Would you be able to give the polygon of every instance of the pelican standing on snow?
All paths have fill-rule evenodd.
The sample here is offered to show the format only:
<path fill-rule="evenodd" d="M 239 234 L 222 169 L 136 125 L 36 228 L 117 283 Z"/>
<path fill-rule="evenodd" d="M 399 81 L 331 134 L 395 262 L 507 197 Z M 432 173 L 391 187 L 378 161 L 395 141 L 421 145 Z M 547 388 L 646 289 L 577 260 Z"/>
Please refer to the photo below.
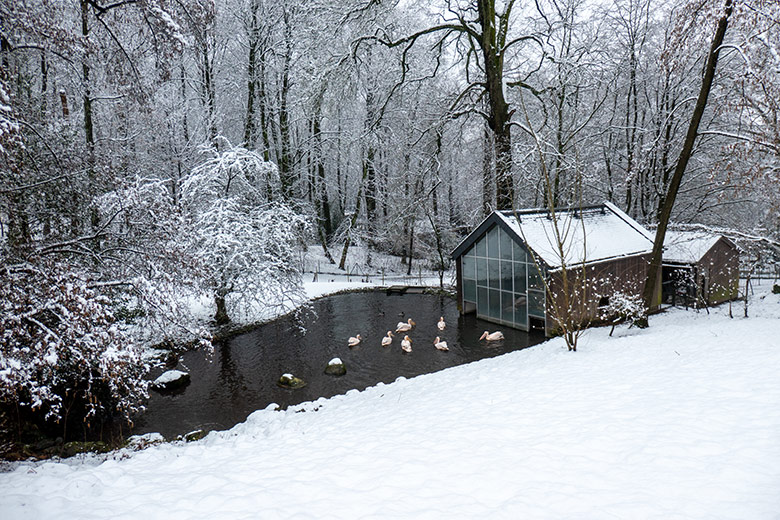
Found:
<path fill-rule="evenodd" d="M 401 346 L 403 351 L 409 353 L 412 351 L 412 342 L 411 338 L 407 335 L 406 334 L 401 342 Z"/>
<path fill-rule="evenodd" d="M 391 331 L 387 331 L 387 333 L 386 337 L 382 338 L 381 343 L 382 346 L 385 347 L 389 346 L 392 342 L 392 339 L 393 335 Z"/>
<path fill-rule="evenodd" d="M 436 349 L 443 351 L 448 351 L 449 349 L 447 344 L 446 341 L 442 341 L 441 342 L 440 337 L 436 337 L 434 341 L 434 345 Z"/>
<path fill-rule="evenodd" d="M 501 331 L 497 331 L 492 333 L 488 333 L 488 331 L 484 331 L 484 332 L 480 338 L 480 340 L 485 339 L 488 341 L 494 341 L 503 340 L 504 336 L 502 332 Z"/>
<path fill-rule="evenodd" d="M 407 322 L 399 322 L 397 325 L 396 333 L 405 332 L 409 331 L 415 324 L 415 323 L 410 317 Z"/>
<path fill-rule="evenodd" d="M 361 341 L 361 337 L 359 334 L 354 337 L 350 337 L 348 340 L 348 346 L 353 347 L 358 345 Z"/>
<path fill-rule="evenodd" d="M 446 326 L 446 324 L 443 317 L 440 317 L 440 319 L 437 324 L 439 331 L 444 331 Z"/>

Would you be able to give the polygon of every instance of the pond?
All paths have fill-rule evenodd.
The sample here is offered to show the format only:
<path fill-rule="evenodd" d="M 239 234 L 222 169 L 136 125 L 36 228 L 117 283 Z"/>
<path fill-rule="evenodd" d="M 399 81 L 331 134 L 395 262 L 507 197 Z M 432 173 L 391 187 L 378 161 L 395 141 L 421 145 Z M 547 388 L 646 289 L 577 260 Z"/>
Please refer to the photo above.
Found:
<path fill-rule="evenodd" d="M 447 296 L 426 294 L 387 294 L 381 291 L 342 294 L 323 298 L 312 302 L 312 311 L 304 314 L 305 332 L 294 316 L 287 316 L 216 345 L 211 361 L 201 352 L 184 353 L 179 369 L 184 365 L 191 375 L 191 383 L 178 393 L 162 394 L 152 391 L 147 410 L 136 422 L 133 433 L 159 432 L 168 439 L 195 430 L 224 430 L 244 421 L 249 414 L 272 403 L 285 407 L 375 385 L 379 382 L 389 383 L 401 376 L 409 378 L 535 345 L 545 340 L 542 333 L 529 333 L 485 322 L 472 315 L 460 316 L 455 300 Z M 396 323 L 412 318 L 417 325 L 408 333 L 413 341 L 413 352 L 402 352 L 400 344 L 403 334 L 397 335 L 390 347 L 382 347 L 380 342 L 388 330 L 395 330 Z M 278 378 L 286 371 L 307 381 L 307 387 L 294 390 L 277 387 Z M 327 362 L 338 356 L 348 368 L 345 376 L 337 377 L 324 374 Z M 506 338 L 495 343 L 478 340 L 484 330 L 502 330 Z M 432 345 L 436 335 L 448 342 L 449 352 L 439 351 Z M 363 341 L 351 349 L 347 344 L 348 337 L 360 334 Z M 448 325 L 441 335 L 436 325 L 442 315 Z"/>

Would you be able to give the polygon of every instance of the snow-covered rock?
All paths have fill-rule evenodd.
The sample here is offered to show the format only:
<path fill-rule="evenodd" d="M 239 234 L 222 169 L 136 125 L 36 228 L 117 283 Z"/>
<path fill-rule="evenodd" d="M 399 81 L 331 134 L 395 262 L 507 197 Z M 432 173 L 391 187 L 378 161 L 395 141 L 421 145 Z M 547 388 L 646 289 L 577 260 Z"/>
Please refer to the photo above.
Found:
<path fill-rule="evenodd" d="M 303 380 L 289 373 L 284 373 L 280 378 L 277 384 L 282 387 L 295 389 L 304 387 L 307 383 Z"/>
<path fill-rule="evenodd" d="M 190 381 L 190 377 L 189 373 L 177 370 L 169 370 L 160 375 L 151 385 L 155 390 L 173 390 L 187 385 Z"/>
<path fill-rule="evenodd" d="M 333 358 L 328 364 L 325 369 L 325 373 L 329 375 L 338 376 L 342 376 L 346 374 L 346 368 L 344 364 L 340 358 Z"/>
<path fill-rule="evenodd" d="M 165 442 L 165 438 L 159 433 L 155 432 L 141 435 L 134 435 L 128 438 L 125 447 L 131 450 L 139 450 Z"/>

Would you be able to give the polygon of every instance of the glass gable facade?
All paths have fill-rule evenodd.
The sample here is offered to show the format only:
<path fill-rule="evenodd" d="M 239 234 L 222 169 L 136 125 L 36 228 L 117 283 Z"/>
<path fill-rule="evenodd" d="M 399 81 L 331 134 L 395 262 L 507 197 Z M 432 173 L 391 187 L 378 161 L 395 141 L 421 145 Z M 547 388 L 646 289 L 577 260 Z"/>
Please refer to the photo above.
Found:
<path fill-rule="evenodd" d="M 535 264 L 524 248 L 499 226 L 493 226 L 461 256 L 462 274 L 463 300 L 476 306 L 476 316 L 528 331 L 529 326 L 528 322 L 529 316 L 544 319 L 545 315 L 545 293 L 542 278 Z"/>

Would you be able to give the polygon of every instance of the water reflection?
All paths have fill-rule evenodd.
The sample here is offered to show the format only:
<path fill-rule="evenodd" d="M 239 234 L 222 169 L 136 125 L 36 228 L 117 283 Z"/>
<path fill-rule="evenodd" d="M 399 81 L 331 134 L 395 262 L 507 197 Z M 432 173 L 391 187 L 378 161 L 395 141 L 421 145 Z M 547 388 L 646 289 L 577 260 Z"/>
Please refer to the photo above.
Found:
<path fill-rule="evenodd" d="M 159 432 L 168 438 L 197 429 L 226 429 L 242 421 L 253 411 L 275 402 L 283 407 L 344 393 L 351 389 L 362 389 L 380 382 L 390 383 L 400 376 L 412 377 L 534 345 L 544 340 L 544 336 L 498 326 L 476 319 L 475 315 L 459 316 L 454 299 L 442 296 L 416 294 L 398 295 L 378 291 L 331 296 L 312 303 L 312 311 L 297 319 L 305 320 L 306 330 L 301 329 L 295 317 L 284 318 L 218 344 L 211 363 L 202 353 L 191 352 L 184 355 L 182 362 L 191 373 L 192 381 L 183 392 L 173 395 L 152 394 L 146 413 L 136 423 L 133 433 Z M 381 347 L 381 339 L 400 322 L 411 317 L 417 324 L 409 334 L 413 340 L 413 353 L 401 352 L 400 337 L 396 336 L 390 347 Z M 309 383 L 305 388 L 294 390 L 282 389 L 275 384 L 284 372 L 290 372 Z M 324 374 L 325 365 L 334 357 L 340 357 L 348 369 L 345 376 L 335 377 Z M 500 329 L 505 333 L 505 340 L 497 342 L 478 341 L 485 329 L 492 331 Z M 450 349 L 447 353 L 436 350 L 432 342 L 437 335 L 447 342 Z M 355 348 L 347 347 L 347 339 L 357 334 L 362 336 L 363 342 Z M 441 333 L 436 325 L 442 315 L 448 327 Z"/>

